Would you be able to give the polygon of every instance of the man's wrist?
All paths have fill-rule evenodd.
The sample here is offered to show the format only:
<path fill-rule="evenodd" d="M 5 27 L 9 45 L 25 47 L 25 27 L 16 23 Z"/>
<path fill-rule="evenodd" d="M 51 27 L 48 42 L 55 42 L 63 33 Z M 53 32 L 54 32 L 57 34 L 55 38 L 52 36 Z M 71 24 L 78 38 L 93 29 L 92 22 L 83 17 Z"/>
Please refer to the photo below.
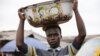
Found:
<path fill-rule="evenodd" d="M 25 20 L 20 19 L 20 22 L 23 22 L 23 24 Z"/>
<path fill-rule="evenodd" d="M 74 9 L 75 14 L 77 11 L 78 13 L 78 9 Z"/>

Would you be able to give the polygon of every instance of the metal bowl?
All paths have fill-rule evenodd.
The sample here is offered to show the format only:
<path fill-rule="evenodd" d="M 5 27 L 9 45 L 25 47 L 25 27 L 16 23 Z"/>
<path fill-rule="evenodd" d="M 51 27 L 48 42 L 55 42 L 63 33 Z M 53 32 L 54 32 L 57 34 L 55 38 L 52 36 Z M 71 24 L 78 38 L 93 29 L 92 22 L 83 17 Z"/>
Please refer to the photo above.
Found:
<path fill-rule="evenodd" d="M 25 9 L 25 13 L 26 17 L 28 20 L 28 21 L 32 26 L 37 27 L 41 27 L 46 24 L 49 24 L 54 23 L 54 22 L 59 24 L 67 22 L 71 19 L 72 15 L 72 0 L 62 0 L 60 1 L 55 2 L 53 1 L 44 2 L 32 5 L 26 6 Z"/>

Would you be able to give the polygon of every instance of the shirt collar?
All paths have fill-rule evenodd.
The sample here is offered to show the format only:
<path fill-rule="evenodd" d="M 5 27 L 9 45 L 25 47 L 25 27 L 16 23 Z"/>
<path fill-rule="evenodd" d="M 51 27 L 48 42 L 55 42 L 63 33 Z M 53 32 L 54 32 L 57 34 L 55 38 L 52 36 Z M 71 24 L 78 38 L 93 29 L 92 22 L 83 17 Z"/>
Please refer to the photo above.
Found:
<path fill-rule="evenodd" d="M 56 49 L 50 48 L 47 50 L 55 50 L 60 51 L 61 49 L 60 45 L 59 47 L 55 48 Z"/>
<path fill-rule="evenodd" d="M 57 47 L 56 50 L 60 51 L 61 49 L 61 47 Z"/>

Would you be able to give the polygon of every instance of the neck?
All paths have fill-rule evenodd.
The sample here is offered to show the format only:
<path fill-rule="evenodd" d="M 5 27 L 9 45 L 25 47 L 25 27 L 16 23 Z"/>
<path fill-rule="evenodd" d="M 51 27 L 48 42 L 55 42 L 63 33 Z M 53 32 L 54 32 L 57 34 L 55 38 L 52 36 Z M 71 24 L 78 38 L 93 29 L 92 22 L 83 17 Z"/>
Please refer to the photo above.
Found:
<path fill-rule="evenodd" d="M 52 46 L 49 48 L 55 49 L 61 46 Z"/>

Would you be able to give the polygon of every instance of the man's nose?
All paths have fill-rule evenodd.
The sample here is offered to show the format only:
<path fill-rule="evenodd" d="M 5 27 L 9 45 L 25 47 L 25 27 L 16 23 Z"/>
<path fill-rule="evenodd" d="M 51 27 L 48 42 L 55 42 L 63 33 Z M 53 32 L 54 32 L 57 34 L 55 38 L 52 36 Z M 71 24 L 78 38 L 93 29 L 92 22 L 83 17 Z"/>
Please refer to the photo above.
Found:
<path fill-rule="evenodd" d="M 55 39 L 54 35 L 52 35 L 51 38 L 53 41 Z"/>

